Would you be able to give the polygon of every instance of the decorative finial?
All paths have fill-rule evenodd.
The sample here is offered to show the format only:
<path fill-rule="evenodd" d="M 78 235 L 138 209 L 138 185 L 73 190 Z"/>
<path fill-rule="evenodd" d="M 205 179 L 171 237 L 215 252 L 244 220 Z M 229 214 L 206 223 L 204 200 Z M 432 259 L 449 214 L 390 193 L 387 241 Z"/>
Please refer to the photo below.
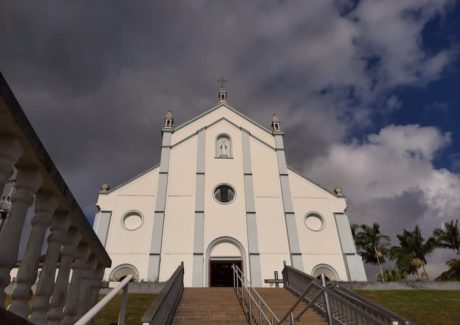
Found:
<path fill-rule="evenodd" d="M 280 124 L 280 120 L 278 118 L 276 114 L 273 114 L 272 122 L 271 124 L 273 132 L 281 132 Z"/>
<path fill-rule="evenodd" d="M 110 188 L 109 184 L 104 183 L 104 184 L 101 185 L 100 193 L 104 193 L 108 192 Z"/>
<path fill-rule="evenodd" d="M 220 103 L 226 102 L 227 100 L 227 95 L 228 95 L 226 90 L 224 86 L 224 83 L 228 81 L 223 78 L 222 76 L 218 81 L 220 84 L 220 89 L 218 94 L 219 102 Z"/>
<path fill-rule="evenodd" d="M 165 117 L 164 122 L 164 128 L 171 128 L 173 127 L 173 123 L 174 121 L 173 116 L 171 111 L 168 111 Z"/>
<path fill-rule="evenodd" d="M 337 196 L 343 196 L 343 193 L 342 188 L 338 187 L 335 187 L 334 192 Z"/>

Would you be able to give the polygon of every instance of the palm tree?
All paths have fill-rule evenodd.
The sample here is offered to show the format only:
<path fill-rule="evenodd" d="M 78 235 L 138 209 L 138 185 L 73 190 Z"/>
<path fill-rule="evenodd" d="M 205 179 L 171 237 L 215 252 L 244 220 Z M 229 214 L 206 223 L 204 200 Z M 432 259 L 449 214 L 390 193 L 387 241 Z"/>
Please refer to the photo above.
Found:
<path fill-rule="evenodd" d="M 436 247 L 436 241 L 433 237 L 429 237 L 426 241 L 421 235 L 420 229 L 417 225 L 413 231 L 409 231 L 403 228 L 403 233 L 397 236 L 399 242 L 399 246 L 395 246 L 391 248 L 391 258 L 396 260 L 396 264 L 401 270 L 405 270 L 409 273 L 415 274 L 418 278 L 418 270 L 421 266 L 423 270 L 422 274 L 428 281 L 427 263 L 426 258 Z"/>
<path fill-rule="evenodd" d="M 356 224 L 352 224 L 351 227 L 351 231 L 353 240 L 355 241 L 355 246 L 356 244 L 356 236 L 359 231 L 359 230 L 361 227 L 360 225 Z"/>
<path fill-rule="evenodd" d="M 399 281 L 403 280 L 406 276 L 406 273 L 398 268 L 396 267 L 397 268 L 389 269 L 387 268 L 383 270 L 383 279 L 381 275 L 378 276 L 378 280 L 385 281 Z"/>
<path fill-rule="evenodd" d="M 440 247 L 454 250 L 456 252 L 457 258 L 451 259 L 446 262 L 446 265 L 450 268 L 438 276 L 437 280 L 460 280 L 460 233 L 458 225 L 458 220 L 452 221 L 448 222 L 445 222 L 442 228 L 438 228 L 433 231 L 433 236 L 435 237 L 438 247 Z"/>
<path fill-rule="evenodd" d="M 460 231 L 458 225 L 458 220 L 452 221 L 445 222 L 442 229 L 438 228 L 433 231 L 433 236 L 434 236 L 439 247 L 455 250 L 458 257 L 460 257 Z"/>
<path fill-rule="evenodd" d="M 389 236 L 382 235 L 380 231 L 380 227 L 378 223 L 374 223 L 371 227 L 364 224 L 359 227 L 355 227 L 355 242 L 360 254 L 362 257 L 365 263 L 374 264 L 378 264 L 382 281 L 386 280 L 385 279 L 383 272 L 381 263 L 385 263 L 385 258 L 388 254 L 390 241 Z"/>
<path fill-rule="evenodd" d="M 460 281 L 460 258 L 455 258 L 457 259 L 452 259 L 448 260 L 446 264 L 450 268 L 446 271 L 445 271 L 439 275 L 436 279 L 436 280 L 447 281 Z"/>

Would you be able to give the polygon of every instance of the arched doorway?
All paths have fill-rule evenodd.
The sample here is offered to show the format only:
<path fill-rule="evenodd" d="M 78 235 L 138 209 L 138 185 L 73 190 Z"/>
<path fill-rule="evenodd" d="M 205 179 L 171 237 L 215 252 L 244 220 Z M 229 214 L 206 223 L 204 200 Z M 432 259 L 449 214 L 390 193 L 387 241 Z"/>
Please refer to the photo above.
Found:
<path fill-rule="evenodd" d="M 208 275 L 207 284 L 211 287 L 226 287 L 233 286 L 233 271 L 231 266 L 234 264 L 240 268 L 244 273 L 244 267 L 243 263 L 244 259 L 244 253 L 242 245 L 236 239 L 229 237 L 220 237 L 212 242 L 208 247 L 207 253 Z"/>

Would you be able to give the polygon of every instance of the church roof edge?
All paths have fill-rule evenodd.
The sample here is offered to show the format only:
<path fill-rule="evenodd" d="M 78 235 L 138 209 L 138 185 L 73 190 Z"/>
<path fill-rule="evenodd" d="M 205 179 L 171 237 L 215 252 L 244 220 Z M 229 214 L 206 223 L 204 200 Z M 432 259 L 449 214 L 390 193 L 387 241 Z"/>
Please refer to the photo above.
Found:
<path fill-rule="evenodd" d="M 176 131 L 196 121 L 223 106 L 224 106 L 230 110 L 248 121 L 271 135 L 272 135 L 272 132 L 267 128 L 252 119 L 231 106 L 227 103 L 219 103 L 219 104 L 187 121 L 181 124 L 177 127 L 175 128 L 175 132 Z"/>
<path fill-rule="evenodd" d="M 301 173 L 301 172 L 290 166 L 287 166 L 288 169 L 299 176 L 313 184 L 321 189 L 325 191 L 329 194 L 335 197 L 340 198 L 345 198 L 345 196 L 338 196 L 334 193 L 331 191 L 320 185 L 316 182 L 307 177 Z"/>
<path fill-rule="evenodd" d="M 99 192 L 99 194 L 101 194 L 105 195 L 110 194 L 115 191 L 128 184 L 140 177 L 157 168 L 161 165 L 159 163 L 143 171 L 135 176 L 124 182 L 110 189 L 106 192 Z"/>

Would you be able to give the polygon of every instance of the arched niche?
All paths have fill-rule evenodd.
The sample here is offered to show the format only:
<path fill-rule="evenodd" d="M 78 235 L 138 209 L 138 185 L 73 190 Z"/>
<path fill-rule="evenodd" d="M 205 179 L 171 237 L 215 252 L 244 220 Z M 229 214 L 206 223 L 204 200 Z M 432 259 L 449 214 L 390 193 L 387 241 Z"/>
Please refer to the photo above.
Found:
<path fill-rule="evenodd" d="M 332 266 L 325 264 L 318 264 L 313 268 L 311 273 L 313 277 L 318 278 L 319 278 L 321 274 L 324 274 L 329 281 L 338 281 L 340 280 L 337 272 Z"/>
<path fill-rule="evenodd" d="M 219 134 L 216 139 L 216 158 L 232 158 L 232 144 L 230 136 L 227 134 Z"/>
<path fill-rule="evenodd" d="M 109 279 L 111 281 L 119 282 L 123 280 L 127 275 L 133 275 L 133 280 L 131 281 L 138 281 L 139 279 L 139 273 L 136 267 L 130 264 L 121 264 L 114 268 L 110 274 Z"/>

